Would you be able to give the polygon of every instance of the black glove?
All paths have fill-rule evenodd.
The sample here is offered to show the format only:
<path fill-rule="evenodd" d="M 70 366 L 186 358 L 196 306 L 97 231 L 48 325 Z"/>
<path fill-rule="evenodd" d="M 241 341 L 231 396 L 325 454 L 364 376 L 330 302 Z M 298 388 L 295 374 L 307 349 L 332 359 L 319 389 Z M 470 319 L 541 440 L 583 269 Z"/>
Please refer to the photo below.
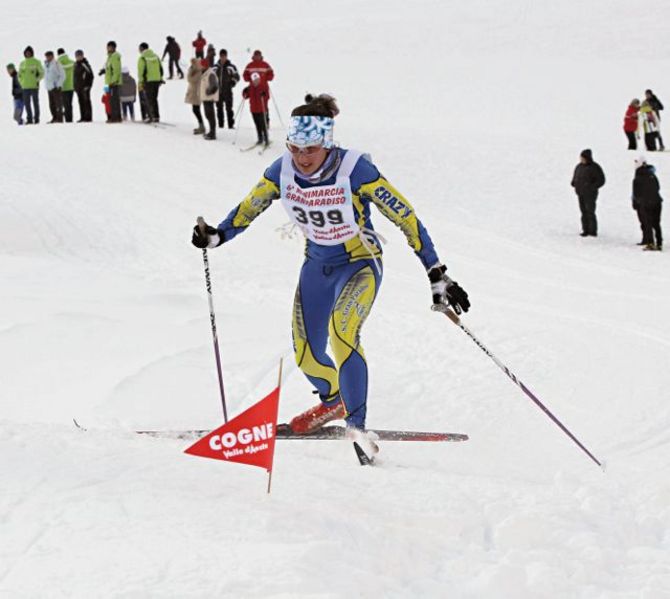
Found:
<path fill-rule="evenodd" d="M 449 278 L 446 274 L 446 267 L 438 263 L 428 271 L 428 276 L 431 283 L 431 289 L 433 296 L 433 304 L 443 304 L 451 306 L 458 315 L 469 310 L 470 304 L 467 293 L 454 281 Z"/>
<path fill-rule="evenodd" d="M 107 69 L 103 68 L 99 70 L 98 76 L 103 76 L 105 74 L 106 70 Z"/>
<path fill-rule="evenodd" d="M 202 229 L 200 225 L 196 224 L 193 229 L 192 240 L 192 244 L 196 247 L 201 249 L 217 247 L 223 243 L 223 235 L 215 228 L 205 223 Z"/>

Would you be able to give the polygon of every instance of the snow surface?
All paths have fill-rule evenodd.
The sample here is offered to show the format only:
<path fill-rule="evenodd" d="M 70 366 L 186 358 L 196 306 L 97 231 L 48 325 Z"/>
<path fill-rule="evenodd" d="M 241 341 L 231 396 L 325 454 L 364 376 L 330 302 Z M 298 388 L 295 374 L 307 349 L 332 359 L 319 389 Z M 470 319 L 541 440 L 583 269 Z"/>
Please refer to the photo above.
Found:
<path fill-rule="evenodd" d="M 102 124 L 99 78 L 94 89 L 94 125 L 18 127 L 9 119 L 8 92 L 2 96 L 0 236 L 0 597 L 236 597 L 670 598 L 670 339 L 668 253 L 643 253 L 629 197 L 634 155 L 626 151 L 621 119 L 628 102 L 649 86 L 667 101 L 667 2 L 579 1 L 544 3 L 521 0 L 282 2 L 115 1 L 106 3 L 25 1 L 2 7 L 0 50 L 4 62 L 18 61 L 27 42 L 41 55 L 48 48 L 85 49 L 96 71 L 103 65 L 105 41 L 113 39 L 133 69 L 140 40 L 161 51 L 165 34 L 175 35 L 185 50 L 199 27 L 242 68 L 250 50 L 260 46 L 278 74 L 273 89 L 283 120 L 306 91 L 331 91 L 341 102 L 336 135 L 342 145 L 369 151 L 385 174 L 412 200 L 452 274 L 471 294 L 473 308 L 464 321 L 608 466 L 606 474 L 592 464 L 455 326 L 429 310 L 428 280 L 399 232 L 378 214 L 374 224 L 389 239 L 383 288 L 363 334 L 371 371 L 369 425 L 468 432 L 471 441 L 440 446 L 384 444 L 380 468 L 360 469 L 347 443 L 278 443 L 272 496 L 266 495 L 264 471 L 185 456 L 183 441 L 137 438 L 134 428 L 216 428 L 221 420 L 200 254 L 189 245 L 190 228 L 199 213 L 215 223 L 246 193 L 281 148 L 282 132 L 273 113 L 274 150 L 262 157 L 237 150 L 254 139 L 247 113 L 235 147 L 227 130 L 212 144 L 195 138 L 183 81 L 170 82 L 160 90 L 163 115 L 176 128 Z M 229 410 L 235 414 L 272 389 L 279 356 L 290 357 L 290 309 L 302 252 L 299 241 L 282 241 L 275 229 L 287 220 L 278 206 L 259 219 L 248 233 L 210 255 Z M 590 146 L 609 179 L 599 201 L 600 238 L 580 239 L 577 202 L 568 184 L 580 149 Z M 288 418 L 314 401 L 300 372 L 288 367 L 279 415 Z M 653 155 L 663 189 L 670 186 L 668 155 Z M 71 426 L 73 415 L 93 430 L 85 434 Z"/>

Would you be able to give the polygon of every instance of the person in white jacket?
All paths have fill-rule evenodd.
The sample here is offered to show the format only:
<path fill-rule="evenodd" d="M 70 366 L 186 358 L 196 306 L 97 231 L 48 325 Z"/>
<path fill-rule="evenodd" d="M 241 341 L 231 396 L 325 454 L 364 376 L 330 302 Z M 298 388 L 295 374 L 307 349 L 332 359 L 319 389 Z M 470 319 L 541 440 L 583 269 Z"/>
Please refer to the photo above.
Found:
<path fill-rule="evenodd" d="M 48 93 L 49 101 L 49 105 L 52 116 L 50 123 L 63 123 L 63 108 L 62 87 L 65 81 L 65 72 L 62 65 L 56 60 L 52 51 L 45 52 L 45 82 Z"/>

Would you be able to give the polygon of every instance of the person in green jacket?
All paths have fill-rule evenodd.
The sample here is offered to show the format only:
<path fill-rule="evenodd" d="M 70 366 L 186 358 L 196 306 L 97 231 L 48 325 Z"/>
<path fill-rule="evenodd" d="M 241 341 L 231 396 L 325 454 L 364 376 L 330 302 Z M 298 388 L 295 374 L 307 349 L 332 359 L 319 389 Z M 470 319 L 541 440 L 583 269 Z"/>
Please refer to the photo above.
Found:
<path fill-rule="evenodd" d="M 163 68 L 160 58 L 149 47 L 147 43 L 143 42 L 139 46 L 140 55 L 138 59 L 138 85 L 140 90 L 144 90 L 147 98 L 148 118 L 148 122 L 159 122 L 160 118 L 158 102 L 158 94 L 160 86 L 163 82 Z"/>
<path fill-rule="evenodd" d="M 64 52 L 66 51 L 62 48 L 57 49 L 58 61 L 62 66 L 65 73 L 65 81 L 62 87 L 62 96 L 65 122 L 70 123 L 73 121 L 73 109 L 72 107 L 74 91 L 74 68 L 75 62 Z"/>
<path fill-rule="evenodd" d="M 27 46 L 24 51 L 24 60 L 20 63 L 18 76 L 21 87 L 23 91 L 23 100 L 27 117 L 26 124 L 38 124 L 40 116 L 39 95 L 39 83 L 43 78 L 45 73 L 42 65 L 40 61 L 34 57 L 34 52 L 32 46 Z"/>
<path fill-rule="evenodd" d="M 105 67 L 105 85 L 109 87 L 110 91 L 110 102 L 111 114 L 108 123 L 122 123 L 121 112 L 120 90 L 122 83 L 122 71 L 121 56 L 116 50 L 117 46 L 115 41 L 109 41 L 107 45 L 107 53 L 108 55 Z"/>

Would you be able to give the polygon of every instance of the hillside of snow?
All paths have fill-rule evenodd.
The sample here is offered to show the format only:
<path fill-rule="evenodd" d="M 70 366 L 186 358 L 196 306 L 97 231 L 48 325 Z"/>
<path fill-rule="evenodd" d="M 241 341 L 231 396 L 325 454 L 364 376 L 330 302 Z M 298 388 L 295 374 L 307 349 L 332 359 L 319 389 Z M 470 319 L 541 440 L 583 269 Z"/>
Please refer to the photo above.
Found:
<path fill-rule="evenodd" d="M 19 63 L 27 43 L 41 59 L 46 49 L 84 49 L 96 73 L 104 64 L 106 41 L 113 39 L 133 72 L 142 40 L 161 53 L 166 35 L 175 35 L 187 56 L 198 28 L 242 70 L 256 47 L 275 68 L 272 148 L 262 156 L 238 151 L 256 138 L 246 107 L 235 146 L 227 129 L 212 143 L 195 137 L 183 80 L 168 81 L 160 93 L 162 117 L 174 127 L 103 123 L 100 77 L 93 88 L 94 124 L 18 127 L 11 119 L 9 77 L 0 102 L 0 445 L 0 598 L 382 597 L 670 599 L 670 255 L 639 250 L 640 227 L 629 200 L 636 153 L 627 151 L 622 125 L 625 107 L 649 87 L 670 103 L 666 2 L 651 0 L 642 7 L 623 0 L 541 3 L 524 0 L 315 2 L 114 1 L 107 3 L 26 1 L 4 7 L 0 27 L 2 61 Z M 349 443 L 277 443 L 271 496 L 262 470 L 185 456 L 186 441 L 138 437 L 132 430 L 214 428 L 222 423 L 201 255 L 189 242 L 196 216 L 218 224 L 283 150 L 283 122 L 307 91 L 332 93 L 340 102 L 335 136 L 341 145 L 369 152 L 380 169 L 413 203 L 451 274 L 470 294 L 472 308 L 463 321 L 608 467 L 599 470 L 459 329 L 431 310 L 428 278 L 399 231 L 375 211 L 374 226 L 386 237 L 384 282 L 362 336 L 370 369 L 369 426 L 466 432 L 470 441 L 450 444 L 383 444 L 378 468 L 359 468 Z M 277 230 L 288 219 L 276 205 L 233 242 L 209 253 L 229 413 L 237 414 L 273 389 L 280 357 L 286 358 L 279 419 L 285 420 L 313 404 L 311 389 L 291 358 L 291 305 L 302 257 L 302 240 L 283 240 Z M 569 184 L 579 152 L 589 146 L 608 177 L 598 202 L 599 238 L 580 238 L 578 202 Z M 670 157 L 659 152 L 647 157 L 657 168 L 662 194 L 670 187 Z M 46 91 L 41 89 L 42 122 L 49 119 Z M 75 430 L 73 416 L 90 430 Z"/>

